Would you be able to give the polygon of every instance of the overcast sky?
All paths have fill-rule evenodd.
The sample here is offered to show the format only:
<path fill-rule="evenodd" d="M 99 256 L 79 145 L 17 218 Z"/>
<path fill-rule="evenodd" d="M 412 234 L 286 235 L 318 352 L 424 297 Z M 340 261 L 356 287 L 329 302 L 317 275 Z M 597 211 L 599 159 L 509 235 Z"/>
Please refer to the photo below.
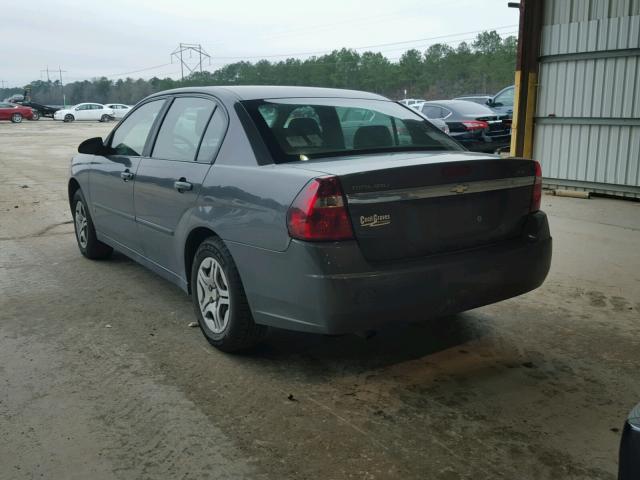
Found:
<path fill-rule="evenodd" d="M 496 29 L 503 35 L 517 31 L 518 11 L 507 7 L 507 0 L 366 0 L 362 1 L 326 0 L 315 2 L 300 0 L 156 0 L 152 1 L 114 0 L 38 0 L 22 1 L 4 0 L 0 9 L 3 17 L 0 78 L 8 86 L 20 86 L 32 80 L 47 77 L 41 70 L 49 67 L 52 80 L 60 65 L 65 72 L 62 77 L 65 82 L 101 76 L 116 78 L 127 76 L 149 78 L 153 76 L 180 78 L 180 65 L 169 56 L 180 42 L 200 44 L 212 57 L 211 64 L 205 63 L 205 69 L 213 70 L 225 64 L 241 60 L 255 61 L 263 57 L 273 60 L 284 59 L 287 55 L 305 58 L 312 52 L 319 54 L 341 47 L 353 48 L 387 44 L 383 46 L 358 49 L 379 51 L 394 61 L 409 47 L 422 49 L 438 41 L 456 45 L 463 40 L 471 40 L 479 30 Z"/>

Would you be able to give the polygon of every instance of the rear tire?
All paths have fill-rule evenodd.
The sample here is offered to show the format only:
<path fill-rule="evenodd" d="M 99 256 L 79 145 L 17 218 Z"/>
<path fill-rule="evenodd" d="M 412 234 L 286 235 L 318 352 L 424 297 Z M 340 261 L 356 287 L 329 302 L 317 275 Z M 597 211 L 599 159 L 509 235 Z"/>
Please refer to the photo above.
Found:
<path fill-rule="evenodd" d="M 34 110 L 32 114 L 31 120 L 34 121 L 40 120 L 39 119 L 41 115 L 37 110 Z"/>
<path fill-rule="evenodd" d="M 83 256 L 94 260 L 107 258 L 113 253 L 113 248 L 101 242 L 97 239 L 95 230 L 87 204 L 82 192 L 78 189 L 75 193 L 71 205 L 74 222 L 74 226 L 78 247 Z"/>
<path fill-rule="evenodd" d="M 69 122 L 73 122 L 75 119 L 75 117 L 71 114 L 66 114 L 63 121 L 69 123 Z"/>
<path fill-rule="evenodd" d="M 111 116 L 104 114 L 103 116 L 102 114 L 100 121 L 103 122 L 109 122 L 111 120 Z"/>
<path fill-rule="evenodd" d="M 14 123 L 21 123 L 23 119 L 23 116 L 19 113 L 13 113 L 11 117 L 11 122 Z"/>
<path fill-rule="evenodd" d="M 194 257 L 191 274 L 192 299 L 196 316 L 202 332 L 210 344 L 224 352 L 234 352 L 249 349 L 261 341 L 266 334 L 267 328 L 254 322 L 237 268 L 227 248 L 219 238 L 209 237 L 201 243 Z"/>

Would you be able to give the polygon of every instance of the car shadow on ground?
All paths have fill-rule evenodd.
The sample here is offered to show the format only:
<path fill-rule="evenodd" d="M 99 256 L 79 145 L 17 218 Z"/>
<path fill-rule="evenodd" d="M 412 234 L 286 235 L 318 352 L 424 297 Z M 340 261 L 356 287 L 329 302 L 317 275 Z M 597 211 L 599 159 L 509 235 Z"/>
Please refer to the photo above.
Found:
<path fill-rule="evenodd" d="M 463 349 L 464 345 L 487 335 L 490 329 L 486 323 L 478 321 L 479 315 L 472 313 L 461 314 L 409 323 L 398 320 L 380 329 L 372 336 L 353 335 L 332 336 L 318 335 L 272 329 L 264 343 L 245 354 L 248 361 L 265 362 L 289 368 L 297 366 L 301 373 L 313 374 L 313 370 L 317 368 L 326 374 L 328 370 L 338 370 L 342 373 L 358 374 L 364 371 L 382 368 L 427 356 L 450 349 Z"/>

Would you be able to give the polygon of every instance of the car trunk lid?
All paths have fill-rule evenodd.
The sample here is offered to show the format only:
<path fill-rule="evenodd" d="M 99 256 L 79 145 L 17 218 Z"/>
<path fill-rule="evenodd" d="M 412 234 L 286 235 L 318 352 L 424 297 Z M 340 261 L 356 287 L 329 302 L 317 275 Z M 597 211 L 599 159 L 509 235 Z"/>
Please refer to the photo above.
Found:
<path fill-rule="evenodd" d="M 530 208 L 535 172 L 534 161 L 519 159 L 503 159 L 464 152 L 460 153 L 388 155 L 373 155 L 306 162 L 298 166 L 338 177 L 347 199 L 347 206 L 355 236 L 365 257 L 372 261 L 386 261 L 410 258 L 476 247 L 519 236 Z"/>

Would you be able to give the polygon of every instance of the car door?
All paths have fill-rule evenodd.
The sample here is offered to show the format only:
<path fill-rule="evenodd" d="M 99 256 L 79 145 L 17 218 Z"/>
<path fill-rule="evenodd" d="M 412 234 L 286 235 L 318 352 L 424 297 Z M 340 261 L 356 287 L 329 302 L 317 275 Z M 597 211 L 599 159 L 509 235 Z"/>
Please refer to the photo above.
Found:
<path fill-rule="evenodd" d="M 0 104 L 0 120 L 6 120 L 10 119 L 11 115 L 11 106 L 6 104 Z"/>
<path fill-rule="evenodd" d="M 92 104 L 91 103 L 89 112 L 90 120 L 100 120 L 102 117 L 102 115 L 107 113 L 104 106 L 99 104 Z"/>
<path fill-rule="evenodd" d="M 136 217 L 144 246 L 144 254 L 147 258 L 168 271 L 180 276 L 178 269 L 182 245 L 177 244 L 176 233 L 186 222 L 195 203 L 202 183 L 210 167 L 227 124 L 226 113 L 210 98 L 195 96 L 177 96 L 170 106 L 158 131 L 151 157 L 141 159 L 134 196 L 136 208 Z"/>
<path fill-rule="evenodd" d="M 142 155 L 146 154 L 150 148 L 150 133 L 159 119 L 167 98 L 161 98 L 144 103 L 133 112 L 126 121 L 119 124 L 107 140 L 109 154 L 104 156 L 96 156 L 90 179 L 90 193 L 94 223 L 98 232 L 121 245 L 137 253 L 141 253 L 141 244 L 135 220 L 134 195 L 135 178 Z"/>
<path fill-rule="evenodd" d="M 89 116 L 89 109 L 88 111 L 89 105 L 87 104 L 82 104 L 75 107 L 73 114 L 76 120 L 87 120 Z"/>

